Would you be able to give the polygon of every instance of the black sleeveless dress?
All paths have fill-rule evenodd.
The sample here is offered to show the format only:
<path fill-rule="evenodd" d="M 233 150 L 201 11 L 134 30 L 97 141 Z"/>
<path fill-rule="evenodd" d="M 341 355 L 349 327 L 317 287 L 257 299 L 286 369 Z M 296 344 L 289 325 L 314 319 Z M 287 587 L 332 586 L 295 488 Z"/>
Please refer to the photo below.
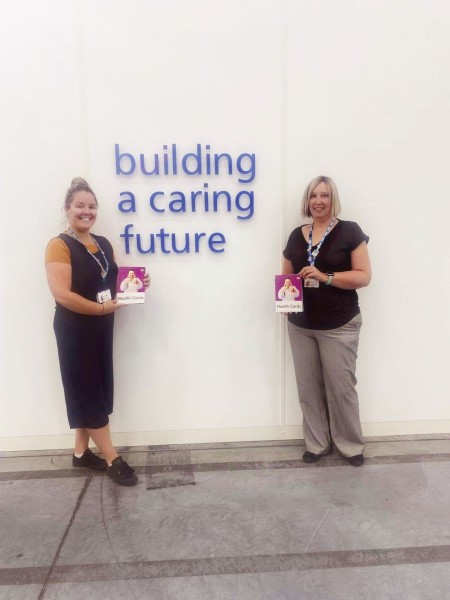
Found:
<path fill-rule="evenodd" d="M 70 428 L 100 428 L 106 426 L 113 409 L 113 339 L 114 313 L 101 316 L 78 314 L 56 303 L 54 323 L 61 373 Z M 118 269 L 114 259 L 112 246 L 106 238 L 99 236 L 93 236 L 106 256 L 109 263 L 109 269 L 105 282 L 102 278 L 99 265 L 88 252 L 84 245 L 67 234 L 59 234 L 70 250 L 72 271 L 72 285 L 71 290 L 89 300 L 96 302 L 98 292 L 109 289 L 113 299 L 116 294 L 116 284 Z M 104 259 L 99 251 L 94 255 L 104 266 Z"/>

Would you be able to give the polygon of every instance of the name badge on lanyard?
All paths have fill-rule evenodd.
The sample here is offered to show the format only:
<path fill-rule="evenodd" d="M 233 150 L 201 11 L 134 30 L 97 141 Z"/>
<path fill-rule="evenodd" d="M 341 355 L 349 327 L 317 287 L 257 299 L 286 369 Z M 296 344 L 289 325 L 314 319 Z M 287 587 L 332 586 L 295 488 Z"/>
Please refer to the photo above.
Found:
<path fill-rule="evenodd" d="M 304 279 L 304 286 L 308 288 L 318 288 L 319 286 L 319 281 L 315 279 L 308 277 Z"/>
<path fill-rule="evenodd" d="M 110 289 L 106 289 L 106 290 L 98 292 L 97 295 L 97 302 L 99 303 L 103 303 L 107 301 L 112 299 Z"/>
<path fill-rule="evenodd" d="M 336 219 L 333 217 L 321 240 L 314 251 L 312 251 L 312 240 L 313 224 L 311 224 L 309 232 L 309 241 L 307 251 L 308 257 L 308 261 L 310 266 L 314 266 L 317 257 L 319 253 L 321 247 L 325 239 L 331 230 Z M 319 288 L 319 281 L 310 277 L 306 277 L 304 281 L 305 287 L 310 288 Z"/>

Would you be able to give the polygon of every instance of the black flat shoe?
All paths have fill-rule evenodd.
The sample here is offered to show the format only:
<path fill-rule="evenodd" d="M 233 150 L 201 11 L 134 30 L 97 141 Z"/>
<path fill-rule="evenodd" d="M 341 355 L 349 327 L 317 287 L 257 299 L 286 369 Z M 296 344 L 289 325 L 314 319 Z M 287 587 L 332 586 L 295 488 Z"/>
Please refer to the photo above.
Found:
<path fill-rule="evenodd" d="M 72 463 L 73 467 L 80 468 L 87 468 L 96 471 L 107 471 L 107 464 L 105 460 L 96 455 L 88 448 L 85 451 L 81 457 L 72 456 Z"/>
<path fill-rule="evenodd" d="M 363 465 L 364 461 L 364 456 L 361 454 L 350 457 L 348 457 L 347 460 L 351 466 L 358 467 Z"/>
<path fill-rule="evenodd" d="M 318 461 L 321 457 L 320 455 L 307 451 L 305 451 L 303 455 L 303 461 L 306 463 L 313 463 Z"/>
<path fill-rule="evenodd" d="M 322 458 L 323 457 L 328 455 L 332 453 L 332 447 L 325 452 L 321 454 L 316 454 L 309 451 L 305 451 L 303 455 L 303 461 L 307 463 L 312 463 L 316 462 Z"/>
<path fill-rule="evenodd" d="M 128 464 L 121 456 L 119 456 L 113 460 L 111 466 L 107 466 L 107 473 L 110 478 L 120 485 L 127 486 L 132 486 L 136 484 L 138 480 L 134 470 Z"/>

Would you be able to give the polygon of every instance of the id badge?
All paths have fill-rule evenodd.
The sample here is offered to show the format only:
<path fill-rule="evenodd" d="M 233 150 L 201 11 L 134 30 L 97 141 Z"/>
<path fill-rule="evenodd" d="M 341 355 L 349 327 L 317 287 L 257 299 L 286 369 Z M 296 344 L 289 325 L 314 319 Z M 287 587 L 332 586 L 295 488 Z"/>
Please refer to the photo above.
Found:
<path fill-rule="evenodd" d="M 304 283 L 305 287 L 310 288 L 318 288 L 319 286 L 319 281 L 315 279 L 311 278 L 306 278 L 304 281 Z"/>
<path fill-rule="evenodd" d="M 112 299 L 110 290 L 108 289 L 97 293 L 97 302 L 99 303 L 103 303 L 107 301 Z"/>

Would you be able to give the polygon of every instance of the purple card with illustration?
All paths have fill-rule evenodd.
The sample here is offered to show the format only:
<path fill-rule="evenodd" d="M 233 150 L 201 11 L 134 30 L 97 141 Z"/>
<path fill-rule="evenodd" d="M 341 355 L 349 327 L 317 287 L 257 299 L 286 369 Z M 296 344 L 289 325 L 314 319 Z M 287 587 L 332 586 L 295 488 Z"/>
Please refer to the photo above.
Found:
<path fill-rule="evenodd" d="M 299 275 L 293 274 L 288 274 L 284 275 L 275 275 L 275 292 L 276 312 L 285 313 L 303 312 L 303 298 L 302 279 Z"/>
<path fill-rule="evenodd" d="M 144 283 L 145 267 L 119 267 L 117 282 L 117 301 L 128 304 L 145 303 L 145 288 Z"/>

